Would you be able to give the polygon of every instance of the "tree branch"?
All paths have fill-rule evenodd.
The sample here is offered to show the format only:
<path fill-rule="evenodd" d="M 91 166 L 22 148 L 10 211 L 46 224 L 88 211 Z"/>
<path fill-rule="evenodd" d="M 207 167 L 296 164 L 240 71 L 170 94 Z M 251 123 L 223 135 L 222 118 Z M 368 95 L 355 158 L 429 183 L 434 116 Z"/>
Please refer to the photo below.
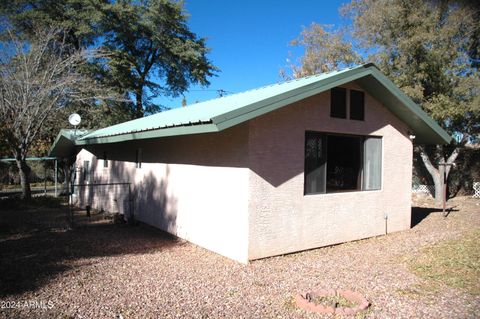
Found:
<path fill-rule="evenodd" d="M 439 173 L 438 168 L 437 170 L 431 162 L 430 159 L 423 146 L 418 146 L 420 153 L 421 158 L 428 172 L 433 176 L 438 175 Z"/>

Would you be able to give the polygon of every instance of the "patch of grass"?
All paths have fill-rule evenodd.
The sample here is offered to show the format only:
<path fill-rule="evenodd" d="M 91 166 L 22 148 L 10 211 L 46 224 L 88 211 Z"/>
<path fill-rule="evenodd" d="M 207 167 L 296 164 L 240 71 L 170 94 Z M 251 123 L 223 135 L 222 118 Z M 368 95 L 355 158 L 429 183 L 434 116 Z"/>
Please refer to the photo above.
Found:
<path fill-rule="evenodd" d="M 460 239 L 442 242 L 422 249 L 419 255 L 412 258 L 407 261 L 409 269 L 418 276 L 427 280 L 433 285 L 440 283 L 456 288 L 464 289 L 473 295 L 480 295 L 480 265 L 480 246 L 477 244 L 480 237 L 480 230 L 478 229 L 466 234 Z"/>
<path fill-rule="evenodd" d="M 258 287 L 266 287 L 267 285 L 267 284 L 261 281 L 255 280 L 253 281 L 253 285 L 254 285 Z"/>
<path fill-rule="evenodd" d="M 233 297 L 237 294 L 237 290 L 235 289 L 229 289 L 228 291 L 228 295 L 229 297 Z"/>
<path fill-rule="evenodd" d="M 362 319 L 371 318 L 372 316 L 372 307 L 370 307 L 365 310 L 359 312 L 355 314 L 355 319 Z"/>
<path fill-rule="evenodd" d="M 435 281 L 434 283 L 430 282 L 431 283 L 426 283 L 416 284 L 406 288 L 401 288 L 396 290 L 397 293 L 403 296 L 409 297 L 409 298 L 413 299 L 417 299 L 422 297 L 426 295 L 435 295 L 439 292 L 440 288 L 440 287 Z"/>
<path fill-rule="evenodd" d="M 343 297 L 339 295 L 334 295 L 336 296 L 324 296 L 312 298 L 312 302 L 318 305 L 330 306 L 334 308 L 344 307 L 345 308 L 352 308 L 358 306 L 358 304 Z"/>
<path fill-rule="evenodd" d="M 287 309 L 291 311 L 294 311 L 299 309 L 296 304 L 294 297 L 290 297 L 284 300 L 284 307 Z"/>

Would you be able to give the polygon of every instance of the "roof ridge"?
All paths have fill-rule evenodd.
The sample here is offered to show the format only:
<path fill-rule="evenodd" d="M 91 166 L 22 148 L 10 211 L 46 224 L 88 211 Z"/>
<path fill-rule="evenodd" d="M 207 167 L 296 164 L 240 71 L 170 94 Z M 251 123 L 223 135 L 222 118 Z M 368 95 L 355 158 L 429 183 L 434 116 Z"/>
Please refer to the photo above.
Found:
<path fill-rule="evenodd" d="M 364 65 L 358 65 L 353 67 L 347 68 L 340 70 L 334 70 L 330 71 L 306 76 L 298 78 L 289 79 L 282 82 L 278 82 L 264 85 L 259 87 L 248 89 L 244 91 L 234 93 L 229 95 L 213 98 L 203 101 L 191 104 L 188 104 L 185 108 L 192 106 L 200 105 L 200 104 L 216 100 L 220 100 L 234 96 L 260 90 L 267 88 L 285 84 L 290 83 L 296 82 L 302 80 L 317 77 L 324 75 L 328 75 L 328 74 L 341 72 L 359 67 Z M 176 109 L 178 108 L 173 108 Z"/>

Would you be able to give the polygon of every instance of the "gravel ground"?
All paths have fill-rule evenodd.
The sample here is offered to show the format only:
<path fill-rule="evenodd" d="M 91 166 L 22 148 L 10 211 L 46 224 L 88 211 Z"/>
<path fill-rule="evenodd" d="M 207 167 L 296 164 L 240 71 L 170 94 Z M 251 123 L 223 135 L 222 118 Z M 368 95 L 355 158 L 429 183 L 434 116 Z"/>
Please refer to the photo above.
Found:
<path fill-rule="evenodd" d="M 293 300 L 295 294 L 323 288 L 350 289 L 363 293 L 371 303 L 369 310 L 355 317 L 360 318 L 478 318 L 480 311 L 480 296 L 473 296 L 465 291 L 440 285 L 435 288 L 409 271 L 404 260 L 415 257 L 421 247 L 445 240 L 457 238 L 474 229 L 480 228 L 480 201 L 464 197 L 451 200 L 448 205 L 455 208 L 445 219 L 429 199 L 415 199 L 414 227 L 406 231 L 344 244 L 255 261 L 247 265 L 242 265 L 189 243 L 172 238 L 161 232 L 145 226 L 116 225 L 98 221 L 68 231 L 58 223 L 58 209 L 42 212 L 43 216 L 54 216 L 57 223 L 48 223 L 19 232 L 9 228 L 8 212 L 0 212 L 0 286 L 0 318 L 335 318 L 298 309 Z M 23 220 L 40 213 L 29 211 L 21 215 Z"/>

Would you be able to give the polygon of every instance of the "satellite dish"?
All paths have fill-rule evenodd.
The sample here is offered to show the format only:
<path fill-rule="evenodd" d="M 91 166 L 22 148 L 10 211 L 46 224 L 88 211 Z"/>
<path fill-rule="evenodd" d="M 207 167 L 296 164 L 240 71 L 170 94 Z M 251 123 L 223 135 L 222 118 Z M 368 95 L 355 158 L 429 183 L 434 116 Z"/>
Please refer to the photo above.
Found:
<path fill-rule="evenodd" d="M 81 118 L 79 114 L 75 113 L 74 113 L 70 115 L 68 119 L 70 124 L 74 126 L 76 126 L 80 124 L 81 120 Z"/>

